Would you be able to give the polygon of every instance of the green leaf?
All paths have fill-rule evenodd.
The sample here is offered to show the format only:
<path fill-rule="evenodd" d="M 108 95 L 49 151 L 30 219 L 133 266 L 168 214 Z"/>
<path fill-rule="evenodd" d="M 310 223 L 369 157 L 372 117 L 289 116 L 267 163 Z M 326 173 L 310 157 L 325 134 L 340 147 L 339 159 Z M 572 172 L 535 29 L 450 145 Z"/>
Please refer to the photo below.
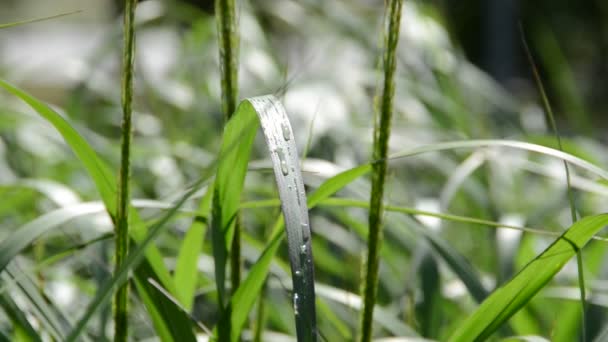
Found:
<path fill-rule="evenodd" d="M 83 164 L 96 186 L 108 212 L 114 222 L 116 210 L 116 186 L 115 177 L 108 166 L 99 158 L 93 149 L 81 135 L 59 114 L 45 104 L 19 89 L 0 79 L 0 86 L 27 103 L 46 120 L 53 125 Z M 154 271 L 154 278 L 160 282 L 172 293 L 176 292 L 173 280 L 165 266 L 161 254 L 155 246 L 151 246 L 145 254 L 149 264 Z M 132 228 L 129 233 L 136 242 L 142 242 L 146 236 L 146 228 L 135 209 L 131 207 L 130 213 Z M 150 311 L 156 311 L 166 314 L 171 314 L 148 306 L 157 304 L 152 301 L 143 301 Z M 182 316 L 187 321 L 187 317 L 177 308 L 173 308 L 172 312 Z M 143 273 L 136 270 L 135 276 L 138 277 Z M 148 278 L 142 278 L 139 282 L 146 282 Z M 167 301 L 166 306 L 172 306 L 171 302 Z M 155 322 L 158 327 L 163 322 Z M 169 317 L 164 317 L 165 321 L 169 321 Z M 154 297 L 149 293 L 147 297 Z M 23 241 L 22 237 L 18 238 Z"/>
<path fill-rule="evenodd" d="M 227 323 L 233 329 L 240 331 L 245 323 L 250 312 L 262 288 L 268 274 L 271 262 L 277 251 L 283 236 L 283 221 L 281 217 L 275 225 L 270 236 L 268 245 L 256 262 L 249 271 L 248 275 L 231 298 L 229 304 L 229 308 L 238 308 L 238 310 L 230 310 L 230 323 L 220 322 L 219 326 L 226 326 Z M 348 170 L 338 174 L 328 179 L 315 190 L 308 198 L 307 204 L 309 210 L 313 208 L 323 200 L 331 196 L 370 170 L 370 165 L 363 165 L 363 166 Z M 229 317 L 223 317 L 226 321 Z"/>
<path fill-rule="evenodd" d="M 176 285 L 176 297 L 187 311 L 191 311 L 193 303 L 198 277 L 198 257 L 201 252 L 207 224 L 206 220 L 209 216 L 211 202 L 213 191 L 212 184 L 207 190 L 199 207 L 198 212 L 184 238 L 178 256 L 174 277 L 174 281 Z"/>
<path fill-rule="evenodd" d="M 487 338 L 515 313 L 534 297 L 536 293 L 545 286 L 560 269 L 599 231 L 608 224 L 608 213 L 584 218 L 578 221 L 542 253 L 533 260 L 509 282 L 491 294 L 451 337 L 449 341 L 481 341 Z"/>
<path fill-rule="evenodd" d="M 64 118 L 49 107 L 23 91 L 0 79 L 0 86 L 4 88 L 28 104 L 46 120 L 53 125 L 83 164 L 89 174 L 93 180 L 111 216 L 114 215 L 116 207 L 116 186 L 114 180 L 115 176 L 107 165 L 100 160 L 95 152 L 87 142 Z"/>
<path fill-rule="evenodd" d="M 16 22 L 0 24 L 0 29 L 10 28 L 11 27 L 23 25 L 37 22 L 49 20 L 57 18 L 74 14 L 82 12 L 79 9 L 78 11 L 74 11 L 65 13 L 58 14 L 50 16 L 31 19 Z"/>
<path fill-rule="evenodd" d="M 10 264 L 2 274 L 3 281 L 9 283 L 14 281 L 16 291 L 20 292 L 25 300 L 29 303 L 35 315 L 39 320 L 43 328 L 47 331 L 55 338 L 61 340 L 65 337 L 66 332 L 71 327 L 65 315 L 58 310 L 49 299 L 43 297 L 42 293 L 32 280 L 29 275 L 23 275 L 24 271 L 14 264 Z M 88 337 L 84 339 L 88 342 Z"/>
<path fill-rule="evenodd" d="M 530 151 L 554 157 L 568 162 L 581 168 L 604 179 L 608 179 L 608 171 L 605 170 L 589 162 L 564 152 L 544 146 L 519 141 L 505 140 L 464 140 L 462 141 L 455 141 L 430 144 L 415 148 L 401 151 L 391 154 L 388 158 L 392 160 L 431 152 L 437 152 L 446 150 L 465 149 L 488 147 L 506 147 Z"/>
<path fill-rule="evenodd" d="M 239 209 L 241 195 L 247 170 L 247 165 L 255 136 L 259 126 L 255 110 L 249 101 L 243 101 L 239 106 L 235 114 L 225 127 L 219 159 L 219 163 L 214 186 L 214 192 L 212 208 L 212 242 L 215 270 L 216 285 L 221 308 L 226 301 L 225 289 L 226 267 L 229 248 L 233 238 L 237 214 Z"/>
<path fill-rule="evenodd" d="M 28 321 L 25 315 L 19 308 L 8 293 L 2 292 L 0 295 L 0 305 L 4 310 L 6 314 L 14 324 L 16 330 L 20 330 L 24 337 L 24 340 L 38 342 L 42 340 Z"/>
<path fill-rule="evenodd" d="M 0 272 L 4 270 L 9 263 L 24 249 L 44 233 L 61 226 L 66 222 L 77 217 L 89 214 L 101 212 L 104 208 L 98 203 L 83 203 L 76 205 L 58 209 L 43 215 L 19 228 L 7 238 L 0 243 Z"/>
<path fill-rule="evenodd" d="M 282 207 L 294 288 L 293 297 L 297 336 L 299 341 L 316 341 L 317 335 L 312 250 L 304 184 L 302 179 L 298 154 L 289 120 L 281 103 L 273 95 L 251 98 L 242 102 L 232 118 L 226 126 L 216 181 L 213 209 L 213 244 L 216 263 L 216 280 L 221 301 L 225 278 L 224 269 L 229 243 L 232 239 L 235 218 L 240 205 L 240 196 L 242 189 L 251 147 L 258 126 L 256 116 L 262 128 L 271 158 Z M 242 327 L 266 277 L 268 266 L 278 247 L 280 240 L 280 223 L 272 234 L 270 249 L 266 250 L 254 268 L 259 270 L 251 278 L 252 271 L 244 283 L 236 290 L 233 299 L 240 303 L 237 307 L 232 299 L 222 314 L 217 331 L 219 340 L 238 341 Z M 236 149 L 231 147 L 238 142 Z"/>
<path fill-rule="evenodd" d="M 178 211 L 185 202 L 204 184 L 205 178 L 202 178 L 187 192 L 176 202 L 174 206 L 161 217 L 155 224 L 151 226 L 147 235 L 129 254 L 127 258 L 122 265 L 115 273 L 112 278 L 107 281 L 99 288 L 95 297 L 88 306 L 83 316 L 77 323 L 66 340 L 67 341 L 75 341 L 82 333 L 86 325 L 91 319 L 96 311 L 102 307 L 109 299 L 115 289 L 127 281 L 128 273 L 140 263 L 142 258 L 146 255 L 146 251 L 159 236 L 168 229 L 168 222 Z M 159 294 L 158 299 L 162 298 L 166 300 L 163 304 L 159 311 L 162 310 L 165 305 L 172 306 L 173 313 L 177 315 L 178 311 L 182 314 L 183 318 L 169 317 L 163 317 L 164 322 L 171 322 L 175 320 L 184 322 L 188 322 L 189 318 L 176 306 L 162 294 Z M 148 275 L 152 275 L 144 269 L 138 268 L 144 272 L 138 280 L 142 284 L 150 284 Z M 193 341 L 196 339 L 179 339 L 180 335 L 171 337 L 176 341 Z M 192 332 L 190 327 L 181 333 Z M 140 279 L 144 279 L 146 283 L 141 282 Z M 149 292 L 150 298 L 154 298 Z M 160 284 L 156 279 L 153 280 Z"/>

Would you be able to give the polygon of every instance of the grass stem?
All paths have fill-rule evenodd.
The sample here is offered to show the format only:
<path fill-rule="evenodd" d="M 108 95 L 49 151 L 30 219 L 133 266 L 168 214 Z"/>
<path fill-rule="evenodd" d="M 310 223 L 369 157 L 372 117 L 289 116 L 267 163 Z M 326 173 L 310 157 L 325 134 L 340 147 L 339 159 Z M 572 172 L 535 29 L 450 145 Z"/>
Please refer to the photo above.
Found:
<path fill-rule="evenodd" d="M 239 39 L 237 31 L 236 12 L 236 7 L 235 0 L 216 0 L 215 4 L 217 25 L 219 44 L 221 79 L 222 99 L 222 111 L 226 120 L 230 119 L 235 111 L 238 98 L 238 51 Z M 237 214 L 233 239 L 231 243 L 230 254 L 230 268 L 231 272 L 230 276 L 233 293 L 240 284 L 241 260 L 241 224 L 240 215 Z"/>
<path fill-rule="evenodd" d="M 554 116 L 552 108 L 549 101 L 533 57 L 526 40 L 522 26 L 520 24 L 520 32 L 523 46 L 533 73 L 534 78 L 536 83 L 544 105 L 548 122 L 556 138 L 558 149 L 563 152 L 564 151 L 560 136 Z M 578 250 L 576 254 L 577 258 L 578 277 L 580 293 L 580 298 L 582 309 L 582 340 L 586 342 L 586 294 L 582 256 L 582 251 Z M 577 220 L 577 215 L 574 195 L 571 184 L 571 179 L 568 161 L 563 161 L 566 176 L 567 194 L 570 208 L 572 223 L 574 224 Z"/>
<path fill-rule="evenodd" d="M 379 113 L 375 114 L 374 126 L 373 149 L 372 182 L 369 217 L 369 231 L 367 255 L 363 287 L 363 299 L 364 305 L 360 325 L 360 341 L 367 342 L 371 340 L 372 334 L 373 311 L 376 300 L 379 262 L 379 251 L 381 247 L 382 237 L 383 199 L 387 165 L 388 143 L 389 139 L 395 86 L 394 78 L 396 67 L 396 53 L 399 36 L 402 0 L 387 0 L 388 26 L 385 35 L 385 49 L 383 60 L 384 79 L 380 101 Z"/>
<path fill-rule="evenodd" d="M 136 4 L 136 0 L 125 0 L 124 27 L 124 46 L 122 68 L 122 107 L 123 113 L 121 151 L 121 161 L 118 182 L 116 218 L 116 247 L 115 251 L 116 265 L 116 271 L 120 268 L 127 257 L 129 241 L 129 225 L 130 179 L 130 156 L 132 131 L 133 74 L 134 54 L 134 20 Z M 115 341 L 127 341 L 128 337 L 128 282 L 126 282 L 117 289 L 114 299 L 114 305 Z"/>

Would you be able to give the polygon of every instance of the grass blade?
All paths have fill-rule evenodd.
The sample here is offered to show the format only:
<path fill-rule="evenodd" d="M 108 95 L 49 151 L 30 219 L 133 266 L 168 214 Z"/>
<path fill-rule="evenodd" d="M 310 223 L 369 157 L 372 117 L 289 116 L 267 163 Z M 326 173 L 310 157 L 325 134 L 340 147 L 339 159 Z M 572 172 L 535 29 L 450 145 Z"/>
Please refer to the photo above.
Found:
<path fill-rule="evenodd" d="M 174 281 L 176 285 L 176 297 L 188 312 L 192 309 L 193 302 L 198 278 L 197 273 L 198 257 L 201 252 L 209 215 L 213 190 L 211 185 L 207 190 L 200 205 L 196 216 L 188 231 L 184 237 L 177 259 L 174 277 Z"/>
<path fill-rule="evenodd" d="M 291 127 L 284 109 L 278 100 L 273 96 L 263 96 L 249 99 L 241 103 L 234 116 L 226 126 L 224 146 L 230 146 L 238 140 L 240 144 L 233 150 L 220 154 L 221 159 L 215 184 L 214 211 L 220 211 L 221 224 L 215 232 L 221 231 L 220 239 L 214 239 L 214 246 L 227 247 L 227 242 L 231 240 L 235 217 L 240 204 L 240 197 L 251 146 L 258 124 L 252 125 L 250 120 L 257 116 L 262 127 L 270 155 L 282 205 L 294 286 L 293 297 L 297 333 L 299 341 L 317 341 L 314 284 L 314 277 L 308 211 L 297 151 Z M 281 225 L 277 225 L 272 234 L 271 243 L 251 272 L 245 283 L 254 282 L 257 286 L 245 285 L 237 289 L 221 319 L 217 330 L 220 340 L 237 340 L 249 310 L 244 310 L 240 303 L 236 312 L 232 303 L 253 300 L 245 306 L 251 308 L 256 297 L 255 293 L 259 291 L 266 276 L 267 268 L 279 245 Z M 220 262 L 225 262 L 226 252 L 214 254 L 220 258 Z M 230 333 L 229 337 L 223 334 Z M 216 264 L 216 277 L 218 272 Z"/>
<path fill-rule="evenodd" d="M 30 19 L 20 21 L 9 23 L 0 24 L 0 29 L 2 29 L 28 24 L 38 22 L 50 20 L 66 16 L 82 12 L 81 10 L 77 10 L 77 11 L 68 12 L 66 13 L 62 13 L 45 17 Z"/>
<path fill-rule="evenodd" d="M 62 340 L 65 336 L 66 332 L 70 327 L 65 315 L 62 314 L 50 301 L 50 299 L 43 297 L 43 293 L 33 282 L 29 275 L 22 276 L 23 270 L 12 263 L 7 268 L 3 274 L 4 280 L 8 282 L 14 281 L 18 290 L 22 293 L 24 297 L 31 306 L 36 315 L 40 320 L 42 326 L 55 338 Z"/>
<path fill-rule="evenodd" d="M 541 288 L 545 286 L 560 269 L 598 232 L 608 224 L 608 213 L 584 218 L 575 223 L 560 237 L 542 253 L 533 260 L 511 280 L 493 293 L 480 306 L 459 328 L 451 337 L 449 341 L 478 341 L 485 340 L 508 319 L 528 302 Z"/>
<path fill-rule="evenodd" d="M 0 86 L 30 105 L 37 113 L 54 126 L 82 163 L 92 179 L 113 222 L 116 222 L 116 184 L 111 170 L 97 155 L 88 143 L 62 116 L 45 104 L 19 89 L 0 79 Z M 154 278 L 162 283 L 164 287 L 175 293 L 175 288 L 173 280 L 165 266 L 161 254 L 155 246 L 150 246 L 145 253 L 148 261 L 154 272 Z M 146 228 L 135 209 L 131 207 L 129 215 L 131 220 L 132 228 L 129 233 L 136 242 L 142 242 L 147 236 Z M 149 310 L 161 312 L 165 315 L 169 313 L 152 307 L 157 303 L 150 301 L 144 301 Z M 155 321 L 156 326 L 164 325 L 164 320 Z M 173 308 L 172 312 L 181 315 L 179 309 Z M 147 274 L 146 278 L 140 279 L 144 283 L 149 276 Z M 170 307 L 172 303 L 168 302 L 165 307 Z M 134 276 L 139 277 L 137 269 Z M 160 300 L 167 302 L 163 296 Z M 148 297 L 153 296 L 149 293 Z"/>
<path fill-rule="evenodd" d="M 197 182 L 183 197 L 179 199 L 172 208 L 163 215 L 159 221 L 150 227 L 148 234 L 136 247 L 128 256 L 122 265 L 113 276 L 98 290 L 96 295 L 89 305 L 83 317 L 79 320 L 66 340 L 69 341 L 75 341 L 82 333 L 85 327 L 95 313 L 102 305 L 106 303 L 113 291 L 127 280 L 128 273 L 139 264 L 145 254 L 147 249 L 162 233 L 168 229 L 168 222 L 178 211 L 181 207 L 195 192 L 203 184 L 204 179 Z M 149 285 L 149 277 L 144 279 Z M 170 322 L 172 318 L 166 318 L 166 322 Z M 182 341 L 177 338 L 176 341 Z M 185 321 L 188 321 L 187 316 Z"/>
<path fill-rule="evenodd" d="M 259 126 L 255 111 L 248 101 L 244 101 L 239 107 L 235 116 L 226 124 L 219 159 L 219 163 L 213 190 L 214 192 L 212 206 L 212 243 L 215 268 L 216 285 L 221 308 L 224 306 L 227 300 L 225 292 L 226 266 L 228 259 L 228 255 L 234 235 L 236 218 L 238 214 L 241 193 L 243 188 L 249 158 L 255 135 Z"/>
<path fill-rule="evenodd" d="M 41 342 L 42 340 L 38 334 L 30 324 L 25 315 L 18 307 L 11 297 L 11 296 L 6 293 L 2 293 L 0 296 L 0 305 L 4 310 L 6 314 L 10 319 L 13 323 L 16 328 L 21 330 L 23 334 L 27 335 L 27 340 L 35 342 Z"/>
<path fill-rule="evenodd" d="M 240 286 L 230 299 L 229 308 L 238 308 L 238 310 L 227 310 L 230 314 L 221 317 L 221 320 L 215 332 L 217 334 L 218 327 L 229 326 L 236 331 L 233 336 L 238 336 L 238 332 L 242 329 L 251 310 L 262 288 L 268 274 L 271 262 L 277 251 L 283 236 L 283 221 L 281 218 L 275 225 L 268 239 L 269 242 L 262 254 L 250 270 L 247 276 Z M 364 165 L 353 169 L 345 171 L 327 180 L 312 193 L 308 198 L 307 204 L 310 210 L 325 199 L 331 196 L 371 169 L 370 165 Z M 225 320 L 231 320 L 227 324 Z"/>
<path fill-rule="evenodd" d="M 95 152 L 87 142 L 64 118 L 49 107 L 23 91 L 0 79 L 0 86 L 2 87 L 25 102 L 47 121 L 53 125 L 83 164 L 89 174 L 93 180 L 109 212 L 113 219 L 115 214 L 116 206 L 116 194 L 114 180 L 114 176 L 110 168 L 100 160 Z"/>
<path fill-rule="evenodd" d="M 587 161 L 561 151 L 544 146 L 525 142 L 509 140 L 501 140 L 483 139 L 481 140 L 469 140 L 446 142 L 436 143 L 422 146 L 407 150 L 396 152 L 388 156 L 388 159 L 393 160 L 413 156 L 424 153 L 444 151 L 448 150 L 465 149 L 488 147 L 506 147 L 530 151 L 554 157 L 568 162 L 581 168 L 604 179 L 608 179 L 608 171 L 605 170 Z"/>
<path fill-rule="evenodd" d="M 520 32 L 523 45 L 539 91 L 544 105 L 548 121 L 556 139 L 557 145 L 560 151 L 564 151 L 561 139 L 550 103 L 542 82 L 539 73 L 524 35 L 523 27 L 520 25 Z M 581 307 L 582 311 L 582 340 L 587 341 L 586 334 L 586 293 L 584 277 L 584 272 L 582 258 L 582 252 L 578 250 L 577 255 L 578 276 L 579 282 Z M 575 203 L 573 190 L 571 184 L 571 177 L 568 162 L 564 161 L 563 163 L 565 171 L 567 191 L 567 194 L 570 207 L 572 223 L 577 222 L 577 213 Z"/>
<path fill-rule="evenodd" d="M 7 266 L 19 253 L 33 242 L 41 235 L 51 230 L 61 226 L 66 222 L 72 219 L 80 216 L 99 212 L 103 211 L 103 206 L 99 203 L 82 203 L 77 205 L 58 209 L 43 215 L 35 219 L 19 228 L 7 238 L 0 243 L 0 272 L 4 270 Z"/>
<path fill-rule="evenodd" d="M 279 192 L 287 237 L 293 284 L 293 301 L 298 341 L 317 341 L 313 258 L 312 254 L 311 233 L 309 225 L 307 201 L 301 172 L 299 159 L 291 126 L 282 104 L 273 96 L 250 98 L 250 103 L 255 109 L 261 124 L 271 156 L 276 181 Z"/>

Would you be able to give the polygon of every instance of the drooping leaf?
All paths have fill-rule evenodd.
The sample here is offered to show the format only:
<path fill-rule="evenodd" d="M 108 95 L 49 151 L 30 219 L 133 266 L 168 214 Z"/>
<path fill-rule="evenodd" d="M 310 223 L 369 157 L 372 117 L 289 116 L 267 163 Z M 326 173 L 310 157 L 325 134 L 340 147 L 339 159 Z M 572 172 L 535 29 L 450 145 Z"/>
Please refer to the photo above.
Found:
<path fill-rule="evenodd" d="M 273 96 L 263 96 L 249 99 L 242 102 L 226 126 L 216 181 L 213 209 L 213 244 L 216 263 L 216 283 L 219 291 L 223 291 L 225 276 L 224 266 L 226 262 L 228 247 L 227 243 L 231 241 L 234 229 L 234 221 L 240 205 L 240 198 L 251 147 L 258 125 L 261 125 L 272 161 L 275 178 L 279 192 L 287 237 L 290 262 L 294 287 L 293 297 L 297 336 L 299 341 L 317 341 L 314 284 L 314 276 L 307 203 L 300 167 L 299 159 L 289 120 L 281 103 Z M 278 224 L 273 231 L 270 245 L 253 268 L 246 280 L 236 291 L 222 315 L 216 331 L 220 340 L 236 341 L 250 309 L 253 305 L 265 278 L 269 264 L 275 254 L 280 242 L 282 224 Z M 229 148 L 238 141 L 239 145 L 235 148 Z M 244 306 L 242 300 L 247 302 Z"/>
<path fill-rule="evenodd" d="M 47 105 L 21 90 L 0 79 L 0 86 L 30 105 L 37 113 L 54 126 L 82 163 L 92 179 L 110 216 L 114 220 L 116 208 L 116 184 L 115 177 L 108 166 L 99 158 L 93 149 L 87 142 L 70 124 L 67 120 Z M 173 293 L 176 293 L 173 280 L 165 266 L 159 250 L 154 246 L 150 246 L 145 253 L 148 262 L 154 271 L 154 278 Z M 132 228 L 130 232 L 131 237 L 138 243 L 143 241 L 147 236 L 146 228 L 135 209 L 130 207 L 130 215 Z M 149 306 L 157 303 L 144 300 L 144 304 L 149 308 L 150 312 L 158 312 L 164 315 L 172 314 Z M 173 308 L 172 312 L 188 320 L 178 308 Z M 160 326 L 164 322 L 155 322 L 155 326 Z M 142 278 L 139 282 L 144 282 L 148 278 Z M 137 270 L 134 276 L 139 277 Z M 168 307 L 173 303 L 165 303 Z M 149 293 L 145 298 L 152 297 Z M 169 320 L 168 316 L 162 319 Z"/>

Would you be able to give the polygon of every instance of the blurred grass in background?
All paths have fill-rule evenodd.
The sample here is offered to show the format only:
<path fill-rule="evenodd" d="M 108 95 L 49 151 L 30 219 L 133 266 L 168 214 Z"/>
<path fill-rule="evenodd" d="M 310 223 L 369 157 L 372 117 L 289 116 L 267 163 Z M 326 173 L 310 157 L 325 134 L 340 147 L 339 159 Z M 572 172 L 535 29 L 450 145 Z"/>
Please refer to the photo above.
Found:
<path fill-rule="evenodd" d="M 606 169 L 608 163 L 605 110 L 608 42 L 608 6 L 600 0 L 571 4 L 565 1 L 405 1 L 401 23 L 390 153 L 445 141 L 472 139 L 511 139 L 557 148 L 516 32 L 519 20 L 524 28 L 554 109 L 566 152 Z M 279 94 L 290 116 L 298 149 L 308 151 L 302 167 L 309 191 L 339 172 L 368 162 L 371 155 L 373 102 L 380 76 L 383 1 L 261 1 L 236 1 L 240 34 L 239 94 L 243 98 L 270 93 Z M 30 221 L 60 209 L 82 211 L 82 215 L 44 234 L 10 263 L 20 274 L 11 273 L 1 284 L 0 337 L 27 340 L 10 313 L 20 313 L 47 339 L 39 314 L 10 278 L 27 277 L 54 308 L 76 321 L 112 269 L 113 241 L 99 238 L 112 231 L 112 224 L 104 210 L 82 210 L 83 203 L 100 200 L 93 183 L 58 133 L 21 101 L 2 91 L 0 105 L 0 241 Z M 146 223 L 161 217 L 160 203 L 169 205 L 211 166 L 220 150 L 223 125 L 217 39 L 210 1 L 145 0 L 138 5 L 131 192 Z M 419 336 L 444 341 L 476 307 L 477 295 L 463 283 L 468 268 L 487 292 L 506 282 L 553 241 L 555 237 L 387 211 L 384 246 L 382 250 L 374 336 Z M 3 0 L 0 23 L 81 10 L 72 16 L 0 30 L 0 76 L 46 102 L 66 117 L 115 171 L 119 164 L 121 108 L 120 103 L 121 7 L 110 0 L 67 1 Z M 385 200 L 394 206 L 473 217 L 506 225 L 534 227 L 557 233 L 571 224 L 562 161 L 546 156 L 509 148 L 483 148 L 423 154 L 390 162 Z M 352 340 L 356 334 L 360 307 L 359 288 L 368 210 L 363 208 L 322 205 L 311 210 L 318 302 L 318 329 L 328 341 Z M 537 335 L 553 341 L 575 341 L 581 334 L 576 265 L 572 260 L 542 292 L 509 321 L 509 330 L 498 333 L 496 339 L 510 335 Z M 279 215 L 278 206 L 255 206 L 256 202 L 278 198 L 261 134 L 256 138 L 242 199 L 253 206 L 242 211 L 244 268 L 246 272 L 266 245 L 269 228 Z M 278 341 L 295 335 L 286 248 L 282 247 L 273 263 L 265 292 L 264 341 Z M 607 329 L 608 285 L 605 242 L 592 241 L 583 254 L 588 290 L 587 337 L 591 340 Z M 216 323 L 218 310 L 210 238 L 206 236 L 199 259 L 192 315 L 210 328 Z M 585 171 L 574 168 L 571 180 L 580 217 L 607 211 L 608 184 Z M 170 229 L 155 242 L 169 270 L 174 270 L 180 245 L 194 218 L 185 213 L 170 222 Z M 156 334 L 140 298 L 132 294 L 131 333 L 133 340 L 155 339 Z M 109 309 L 97 315 L 88 328 L 94 339 L 109 340 L 112 332 Z M 361 177 L 338 195 L 367 202 L 370 183 Z M 196 210 L 201 198 L 187 201 L 185 209 Z M 243 336 L 249 340 L 254 326 L 252 322 Z M 428 242 L 427 231 L 442 243 Z"/>

